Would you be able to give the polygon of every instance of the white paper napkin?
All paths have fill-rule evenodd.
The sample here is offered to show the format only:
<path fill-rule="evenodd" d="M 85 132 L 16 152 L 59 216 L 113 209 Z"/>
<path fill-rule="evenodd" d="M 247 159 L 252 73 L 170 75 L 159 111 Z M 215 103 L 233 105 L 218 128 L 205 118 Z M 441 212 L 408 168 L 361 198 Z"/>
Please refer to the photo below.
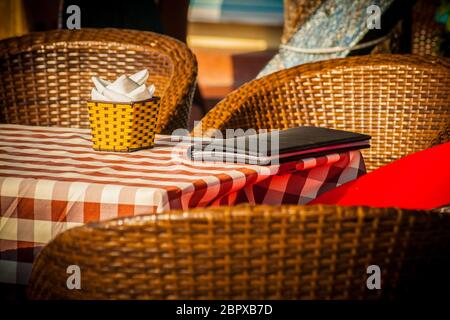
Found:
<path fill-rule="evenodd" d="M 152 98 L 156 87 L 153 84 L 147 87 L 145 84 L 149 75 L 148 70 L 144 69 L 130 76 L 122 75 L 113 82 L 110 82 L 97 77 L 92 77 L 92 80 L 95 86 L 92 90 L 90 99 L 111 102 L 126 102 L 128 103 L 146 100 Z"/>

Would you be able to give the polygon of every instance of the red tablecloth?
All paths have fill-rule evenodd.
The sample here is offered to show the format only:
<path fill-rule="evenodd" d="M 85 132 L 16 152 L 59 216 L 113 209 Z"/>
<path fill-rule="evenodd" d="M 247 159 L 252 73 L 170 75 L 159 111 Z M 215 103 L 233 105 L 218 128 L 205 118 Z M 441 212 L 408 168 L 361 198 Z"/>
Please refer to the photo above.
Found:
<path fill-rule="evenodd" d="M 304 159 L 298 162 L 266 167 L 253 165 L 219 164 L 192 162 L 184 157 L 188 142 L 180 143 L 172 142 L 170 136 L 157 136 L 155 148 L 131 153 L 96 152 L 92 150 L 89 131 L 84 129 L 36 127 L 0 124 L 0 282 L 13 283 L 27 283 L 33 259 L 42 246 L 64 230 L 89 222 L 148 213 L 158 213 L 172 209 L 184 209 L 215 205 L 233 205 L 244 202 L 263 204 L 276 204 L 287 203 L 304 204 L 314 199 L 317 195 L 356 178 L 365 172 L 363 160 L 359 151 L 354 151 L 315 158 Z"/>

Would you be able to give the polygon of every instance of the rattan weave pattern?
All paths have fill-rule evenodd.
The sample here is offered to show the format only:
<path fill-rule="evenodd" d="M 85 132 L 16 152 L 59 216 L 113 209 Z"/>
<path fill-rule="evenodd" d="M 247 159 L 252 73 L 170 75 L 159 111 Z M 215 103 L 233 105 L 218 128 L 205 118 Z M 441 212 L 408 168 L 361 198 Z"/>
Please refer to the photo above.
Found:
<path fill-rule="evenodd" d="M 115 29 L 86 29 L 77 30 L 60 30 L 36 33 L 0 41 L 0 122 L 33 125 L 88 128 L 89 122 L 86 102 L 90 97 L 92 87 L 91 76 L 97 76 L 111 80 L 123 74 L 131 74 L 147 67 L 150 75 L 147 83 L 154 83 L 156 88 L 155 95 L 161 97 L 160 127 L 157 132 L 170 133 L 177 128 L 186 128 L 196 82 L 197 66 L 195 56 L 183 43 L 169 37 L 149 32 Z"/>
<path fill-rule="evenodd" d="M 152 147 L 154 144 L 155 133 L 158 122 L 158 115 L 160 108 L 160 101 L 159 97 L 154 97 L 148 100 L 129 104 L 123 103 L 112 103 L 96 101 L 88 101 L 88 109 L 92 136 L 93 148 L 99 151 L 110 151 L 129 152 Z"/>
<path fill-rule="evenodd" d="M 438 0 L 418 0 L 414 5 L 412 10 L 411 51 L 413 54 L 426 55 L 439 55 L 439 43 L 441 39 L 444 27 L 433 20 L 440 1 Z"/>
<path fill-rule="evenodd" d="M 64 232 L 43 249 L 34 264 L 29 287 L 29 296 L 34 299 L 62 298 L 77 299 L 317 299 L 349 299 L 395 297 L 401 294 L 439 294 L 448 289 L 448 275 L 435 282 L 433 277 L 442 277 L 441 268 L 448 273 L 450 252 L 450 217 L 446 214 L 430 212 L 354 207 L 316 206 L 240 206 L 196 209 L 189 212 L 171 212 L 159 215 L 140 216 L 90 224 Z M 366 290 L 366 268 L 373 263 L 381 267 L 382 290 Z M 78 265 L 81 270 L 81 290 L 67 290 L 67 265 Z M 430 284 L 437 285 L 434 291 L 417 291 Z"/>
<path fill-rule="evenodd" d="M 440 144 L 446 143 L 450 141 L 450 123 L 449 121 L 446 125 L 431 142 L 430 145 L 430 147 L 436 146 Z"/>
<path fill-rule="evenodd" d="M 364 133 L 372 136 L 371 148 L 363 151 L 368 170 L 372 170 L 413 152 L 425 149 L 450 120 L 450 69 L 448 60 L 424 56 L 386 54 L 352 57 L 305 64 L 271 74 L 262 78 L 251 81 L 229 94 L 210 111 L 193 131 L 194 136 L 204 134 L 207 129 L 283 129 L 303 125 L 321 126 Z"/>

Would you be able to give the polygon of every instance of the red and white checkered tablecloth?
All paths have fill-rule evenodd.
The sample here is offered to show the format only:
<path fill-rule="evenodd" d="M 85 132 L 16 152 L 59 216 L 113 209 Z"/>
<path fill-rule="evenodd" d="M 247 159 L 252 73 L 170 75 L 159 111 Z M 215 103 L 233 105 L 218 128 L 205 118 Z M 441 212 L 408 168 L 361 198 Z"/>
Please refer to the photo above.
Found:
<path fill-rule="evenodd" d="M 183 209 L 216 205 L 233 205 L 245 202 L 261 204 L 277 204 L 286 203 L 305 204 L 323 192 L 356 178 L 366 172 L 360 151 L 353 151 L 302 160 L 277 166 L 266 167 L 253 165 L 200 163 L 187 160 L 184 155 L 189 142 L 173 142 L 170 136 L 157 136 L 155 148 L 131 153 L 97 152 L 92 149 L 89 130 L 82 129 L 10 125 L 0 124 L 0 283 L 27 284 L 33 260 L 39 250 L 54 237 L 65 230 L 88 222 L 141 214 L 157 213 L 172 209 Z"/>

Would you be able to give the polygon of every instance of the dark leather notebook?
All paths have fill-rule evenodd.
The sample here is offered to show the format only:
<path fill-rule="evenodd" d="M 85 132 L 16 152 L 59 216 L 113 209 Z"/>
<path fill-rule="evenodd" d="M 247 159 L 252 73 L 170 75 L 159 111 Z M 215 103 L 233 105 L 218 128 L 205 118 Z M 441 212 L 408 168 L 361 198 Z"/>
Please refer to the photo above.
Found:
<path fill-rule="evenodd" d="M 257 164 L 260 165 L 267 165 L 285 162 L 308 157 L 314 157 L 322 155 L 369 147 L 370 136 L 363 134 L 319 127 L 306 126 L 302 126 L 285 130 L 269 132 L 226 139 L 216 139 L 194 143 L 191 147 L 188 152 L 189 157 L 194 160 Z"/>

